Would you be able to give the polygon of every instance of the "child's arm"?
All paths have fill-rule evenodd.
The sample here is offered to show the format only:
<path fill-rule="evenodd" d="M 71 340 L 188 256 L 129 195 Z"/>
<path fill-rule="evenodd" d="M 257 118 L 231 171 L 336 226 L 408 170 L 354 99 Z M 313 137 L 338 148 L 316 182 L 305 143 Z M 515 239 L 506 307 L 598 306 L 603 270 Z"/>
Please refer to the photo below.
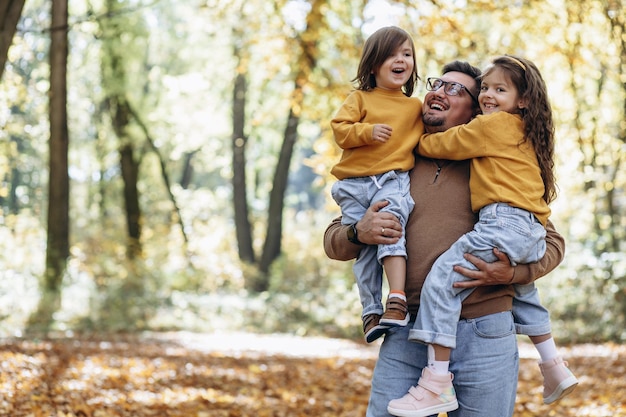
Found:
<path fill-rule="evenodd" d="M 336 142 L 341 149 L 349 149 L 359 147 L 366 145 L 370 145 L 374 142 L 373 135 L 374 124 L 361 122 L 365 115 L 365 109 L 363 109 L 363 103 L 359 100 L 358 95 L 353 93 L 347 97 L 335 116 L 331 121 L 331 127 L 333 131 Z"/>
<path fill-rule="evenodd" d="M 475 119 L 465 125 L 461 125 L 450 128 L 443 132 L 433 133 L 429 133 L 422 135 L 419 141 L 417 152 L 421 155 L 429 158 L 453 160 L 462 160 L 485 156 L 486 133 L 478 119 Z"/>

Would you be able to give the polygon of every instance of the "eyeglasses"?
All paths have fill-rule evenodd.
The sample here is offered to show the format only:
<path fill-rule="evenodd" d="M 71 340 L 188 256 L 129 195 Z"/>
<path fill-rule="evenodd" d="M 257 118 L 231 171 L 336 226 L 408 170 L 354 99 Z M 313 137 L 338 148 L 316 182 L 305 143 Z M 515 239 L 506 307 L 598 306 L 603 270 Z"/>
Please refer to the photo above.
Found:
<path fill-rule="evenodd" d="M 461 84 L 456 82 L 445 81 L 439 78 L 431 78 L 433 77 L 427 79 L 426 88 L 429 91 L 438 91 L 443 85 L 445 94 L 451 96 L 458 96 L 461 90 L 465 90 L 475 103 L 479 102 L 474 95 L 470 92 L 468 88 Z"/>

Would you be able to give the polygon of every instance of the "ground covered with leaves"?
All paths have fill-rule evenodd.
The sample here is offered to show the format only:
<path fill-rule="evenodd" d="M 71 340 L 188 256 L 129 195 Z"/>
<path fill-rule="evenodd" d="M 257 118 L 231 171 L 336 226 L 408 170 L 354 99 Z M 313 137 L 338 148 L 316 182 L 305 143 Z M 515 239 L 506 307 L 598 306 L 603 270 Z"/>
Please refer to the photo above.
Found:
<path fill-rule="evenodd" d="M 278 335 L 167 333 L 163 334 L 63 337 L 42 340 L 8 339 L 0 340 L 0 416 L 21 417 L 111 417 L 116 416 L 237 417 L 242 416 L 271 417 L 361 417 L 365 415 L 370 380 L 378 346 L 368 346 L 344 340 L 316 338 L 303 338 Z M 604 344 L 573 346 L 562 350 L 572 369 L 581 383 L 572 395 L 549 407 L 541 403 L 541 380 L 532 347 L 521 345 L 520 382 L 515 416 L 592 416 L 597 417 L 626 416 L 626 346 Z"/>

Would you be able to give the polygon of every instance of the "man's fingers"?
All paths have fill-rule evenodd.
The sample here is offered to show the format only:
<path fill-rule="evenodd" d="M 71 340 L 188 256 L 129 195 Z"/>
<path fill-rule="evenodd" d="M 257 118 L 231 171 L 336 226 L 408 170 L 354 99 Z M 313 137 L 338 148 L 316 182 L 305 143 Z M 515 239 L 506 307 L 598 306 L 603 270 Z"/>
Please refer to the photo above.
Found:
<path fill-rule="evenodd" d="M 496 257 L 497 257 L 499 261 L 503 262 L 508 263 L 510 264 L 510 260 L 506 253 L 505 253 L 501 251 L 497 248 L 494 248 L 493 252 Z"/>
<path fill-rule="evenodd" d="M 483 285 L 483 282 L 480 280 L 472 280 L 470 281 L 457 281 L 452 285 L 456 288 L 472 288 L 479 287 Z"/>
<path fill-rule="evenodd" d="M 457 265 L 453 267 L 454 271 L 468 278 L 475 279 L 473 280 L 480 279 L 482 276 L 482 271 L 466 268 L 462 266 L 458 265 Z"/>
<path fill-rule="evenodd" d="M 482 259 L 478 257 L 468 253 L 464 254 L 464 258 L 474 265 L 474 266 L 480 270 L 482 270 L 485 268 L 486 264 Z"/>
<path fill-rule="evenodd" d="M 372 211 L 377 212 L 389 204 L 389 202 L 385 200 L 381 200 L 373 203 L 372 204 L 370 207 L 370 208 Z"/>

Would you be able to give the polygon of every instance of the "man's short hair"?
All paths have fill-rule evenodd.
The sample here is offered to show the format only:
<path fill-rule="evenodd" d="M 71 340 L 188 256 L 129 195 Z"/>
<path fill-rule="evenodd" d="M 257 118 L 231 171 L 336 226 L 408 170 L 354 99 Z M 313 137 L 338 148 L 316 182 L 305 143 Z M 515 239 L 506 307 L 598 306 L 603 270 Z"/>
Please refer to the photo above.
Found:
<path fill-rule="evenodd" d="M 481 70 L 478 68 L 468 63 L 469 62 L 455 60 L 445 65 L 442 70 L 442 74 L 445 74 L 449 72 L 460 72 L 468 75 L 474 80 L 475 84 L 474 86 L 465 86 L 471 88 L 473 96 L 477 97 L 479 93 Z"/>

